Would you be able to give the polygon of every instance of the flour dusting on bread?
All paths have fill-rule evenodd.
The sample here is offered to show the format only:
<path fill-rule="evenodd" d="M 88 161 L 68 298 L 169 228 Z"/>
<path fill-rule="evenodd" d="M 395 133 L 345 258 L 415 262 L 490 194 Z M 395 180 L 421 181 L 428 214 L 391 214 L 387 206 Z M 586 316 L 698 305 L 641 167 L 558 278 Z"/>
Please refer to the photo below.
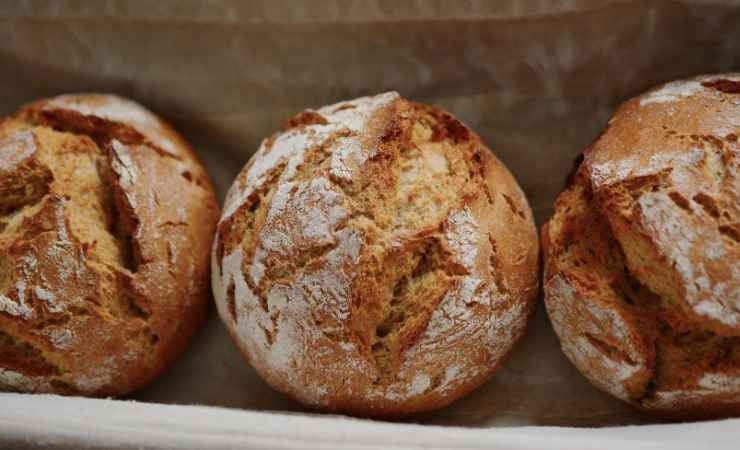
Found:
<path fill-rule="evenodd" d="M 653 103 L 662 103 L 673 102 L 685 97 L 689 97 L 703 89 L 701 84 L 699 81 L 692 80 L 688 81 L 677 81 L 669 83 L 658 89 L 643 96 L 640 100 L 640 105 L 643 106 Z"/>
<path fill-rule="evenodd" d="M 32 131 L 24 130 L 15 133 L 7 137 L 0 139 L 0 149 L 3 149 L 0 153 L 0 171 L 5 172 L 9 172 L 15 170 L 19 164 L 31 157 L 36 151 L 36 146 Z"/>
<path fill-rule="evenodd" d="M 543 228 L 545 260 L 545 303 L 566 356 L 598 387 L 642 409 L 664 415 L 682 417 L 715 417 L 740 414 L 740 237 L 740 181 L 737 177 L 740 125 L 740 77 L 735 74 L 721 74 L 673 82 L 624 103 L 615 114 L 605 132 L 584 152 L 585 159 L 557 201 L 553 218 Z"/>
<path fill-rule="evenodd" d="M 521 232 L 522 262 L 532 269 L 524 278 L 509 275 L 511 261 L 504 260 L 500 268 L 492 268 L 487 256 L 494 252 L 484 225 L 494 220 L 484 188 L 487 176 L 501 183 L 515 183 L 465 126 L 436 109 L 404 101 L 394 92 L 305 111 L 291 120 L 288 129 L 266 140 L 232 186 L 212 252 L 214 293 L 220 314 L 249 362 L 271 386 L 307 404 L 333 410 L 378 415 L 398 415 L 440 407 L 486 380 L 521 335 L 532 307 L 537 249 L 532 220 L 513 223 Z M 528 208 L 522 195 L 510 200 L 523 210 Z M 505 293 L 493 275 L 514 287 Z"/>
<path fill-rule="evenodd" d="M 183 139 L 153 114 L 134 102 L 113 96 L 88 94 L 62 96 L 33 102 L 0 122 L 0 263 L 0 354 L 1 386 L 7 390 L 93 396 L 114 396 L 126 394 L 147 384 L 171 364 L 207 316 L 209 248 L 218 213 L 215 196 L 203 168 Z M 20 352 L 24 358 L 12 357 Z"/>

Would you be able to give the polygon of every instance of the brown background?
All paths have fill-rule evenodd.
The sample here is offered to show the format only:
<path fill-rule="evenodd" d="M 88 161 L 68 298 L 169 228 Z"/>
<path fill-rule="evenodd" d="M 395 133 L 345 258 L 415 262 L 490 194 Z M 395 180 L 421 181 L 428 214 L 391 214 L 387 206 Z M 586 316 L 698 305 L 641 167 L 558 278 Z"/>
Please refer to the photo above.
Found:
<path fill-rule="evenodd" d="M 72 92 L 112 92 L 135 98 L 172 122 L 194 145 L 207 166 L 222 199 L 229 184 L 262 139 L 296 111 L 366 94 L 397 89 L 403 96 L 443 106 L 481 134 L 517 178 L 527 194 L 539 224 L 550 214 L 553 200 L 579 151 L 597 135 L 618 103 L 658 83 L 700 73 L 740 71 L 740 1 L 621 1 L 599 0 L 545 1 L 537 0 L 397 2 L 392 0 L 310 1 L 264 0 L 106 1 L 91 1 L 0 1 L 0 113 L 5 114 L 34 98 Z M 518 424 L 590 425 L 644 423 L 649 420 L 591 387 L 564 358 L 541 305 L 523 344 L 491 381 L 469 397 L 438 413 L 413 419 L 425 423 L 483 426 Z M 133 398 L 164 403 L 203 404 L 254 409 L 300 411 L 299 407 L 270 390 L 240 358 L 214 314 L 187 354 L 162 379 Z"/>

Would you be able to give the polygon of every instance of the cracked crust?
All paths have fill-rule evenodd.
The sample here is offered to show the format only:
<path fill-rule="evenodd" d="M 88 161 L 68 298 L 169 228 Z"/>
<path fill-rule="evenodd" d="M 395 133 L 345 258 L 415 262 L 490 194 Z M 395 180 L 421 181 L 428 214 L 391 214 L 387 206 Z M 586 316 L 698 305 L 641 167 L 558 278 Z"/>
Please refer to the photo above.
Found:
<path fill-rule="evenodd" d="M 150 382 L 174 360 L 205 318 L 209 299 L 208 280 L 209 247 L 219 211 L 206 173 L 188 145 L 171 128 L 138 104 L 118 97 L 103 95 L 68 95 L 34 102 L 0 121 L 0 255 L 0 388 L 6 390 L 99 396 L 124 395 Z"/>
<path fill-rule="evenodd" d="M 545 298 L 548 312 L 567 356 L 595 386 L 642 409 L 665 416 L 702 418 L 740 414 L 740 223 L 740 183 L 737 172 L 740 147 L 740 75 L 726 74 L 672 82 L 622 104 L 605 131 L 584 153 L 586 157 L 566 190 L 557 198 L 554 217 L 541 230 L 545 260 Z"/>
<path fill-rule="evenodd" d="M 213 249 L 212 274 L 214 294 L 221 317 L 248 361 L 274 388 L 314 408 L 374 416 L 398 416 L 439 408 L 466 394 L 489 378 L 523 333 L 533 308 L 537 285 L 537 237 L 528 203 L 511 175 L 474 133 L 448 114 L 431 107 L 406 101 L 393 92 L 303 112 L 289 121 L 284 131 L 266 139 L 229 191 Z"/>

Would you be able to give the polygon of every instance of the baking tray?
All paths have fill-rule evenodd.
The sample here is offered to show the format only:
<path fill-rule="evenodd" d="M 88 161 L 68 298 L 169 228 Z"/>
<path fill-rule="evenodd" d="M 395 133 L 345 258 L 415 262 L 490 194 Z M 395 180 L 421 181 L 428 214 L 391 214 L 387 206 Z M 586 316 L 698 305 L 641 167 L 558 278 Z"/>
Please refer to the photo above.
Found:
<path fill-rule="evenodd" d="M 740 71 L 740 1 L 637 1 L 581 0 L 543 2 L 538 0 L 396 2 L 391 0 L 309 1 L 266 0 L 96 1 L 0 1 L 0 113 L 5 114 L 35 98 L 73 92 L 111 92 L 136 99 L 173 123 L 192 142 L 214 181 L 220 200 L 238 172 L 263 139 L 298 110 L 395 89 L 405 97 L 442 106 L 478 132 L 513 173 L 527 195 L 539 226 L 547 217 L 577 154 L 597 135 L 619 103 L 659 83 L 702 73 Z M 207 445 L 319 445 L 310 438 L 356 434 L 358 439 L 340 443 L 372 446 L 391 435 L 400 437 L 400 445 L 444 445 L 485 443 L 484 436 L 506 436 L 504 448 L 536 448 L 545 442 L 587 448 L 595 442 L 640 436 L 629 442 L 671 447 L 712 442 L 713 448 L 740 443 L 740 420 L 664 426 L 593 388 L 562 355 L 541 301 L 525 339 L 490 382 L 448 408 L 395 424 L 314 415 L 270 389 L 242 360 L 213 311 L 210 320 L 183 357 L 157 382 L 124 401 L 100 401 L 0 393 L 0 446 L 52 447 L 58 445 L 100 447 L 108 445 L 166 448 L 157 431 L 180 433 L 176 447 L 198 448 L 199 436 L 215 439 Z M 247 437 L 271 434 L 277 441 L 252 441 Z M 187 407 L 183 405 L 221 407 L 229 410 Z M 287 442 L 281 423 L 293 433 Z M 713 430 L 708 437 L 689 430 Z M 111 416 L 125 423 L 119 430 Z"/>

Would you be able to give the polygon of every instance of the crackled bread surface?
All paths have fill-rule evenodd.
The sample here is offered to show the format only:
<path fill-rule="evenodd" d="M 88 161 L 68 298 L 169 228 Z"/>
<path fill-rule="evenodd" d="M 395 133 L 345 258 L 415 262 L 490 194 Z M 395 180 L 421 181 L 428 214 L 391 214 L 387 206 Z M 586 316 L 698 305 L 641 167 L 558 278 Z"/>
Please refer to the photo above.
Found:
<path fill-rule="evenodd" d="M 0 119 L 0 390 L 105 396 L 123 395 L 151 381 L 180 353 L 207 313 L 209 297 L 208 274 L 209 250 L 218 215 L 217 203 L 205 171 L 183 139 L 150 112 L 130 100 L 104 95 L 71 95 L 42 100 L 26 106 L 12 116 Z"/>
<path fill-rule="evenodd" d="M 667 416 L 706 417 L 740 414 L 740 181 L 738 177 L 740 122 L 740 75 L 704 76 L 667 84 L 623 104 L 611 120 L 607 129 L 584 153 L 584 161 L 556 202 L 554 215 L 542 230 L 545 259 L 545 296 L 548 312 L 566 355 L 597 387 L 638 407 Z"/>
<path fill-rule="evenodd" d="M 471 391 L 489 377 L 523 333 L 532 310 L 537 284 L 538 243 L 530 209 L 514 178 L 474 133 L 448 114 L 426 105 L 409 102 L 392 92 L 306 111 L 289 120 L 284 131 L 267 138 L 236 180 L 227 197 L 213 249 L 212 266 L 213 289 L 221 317 L 249 362 L 273 387 L 306 404 L 321 409 L 371 415 L 401 415 L 438 408 Z"/>

